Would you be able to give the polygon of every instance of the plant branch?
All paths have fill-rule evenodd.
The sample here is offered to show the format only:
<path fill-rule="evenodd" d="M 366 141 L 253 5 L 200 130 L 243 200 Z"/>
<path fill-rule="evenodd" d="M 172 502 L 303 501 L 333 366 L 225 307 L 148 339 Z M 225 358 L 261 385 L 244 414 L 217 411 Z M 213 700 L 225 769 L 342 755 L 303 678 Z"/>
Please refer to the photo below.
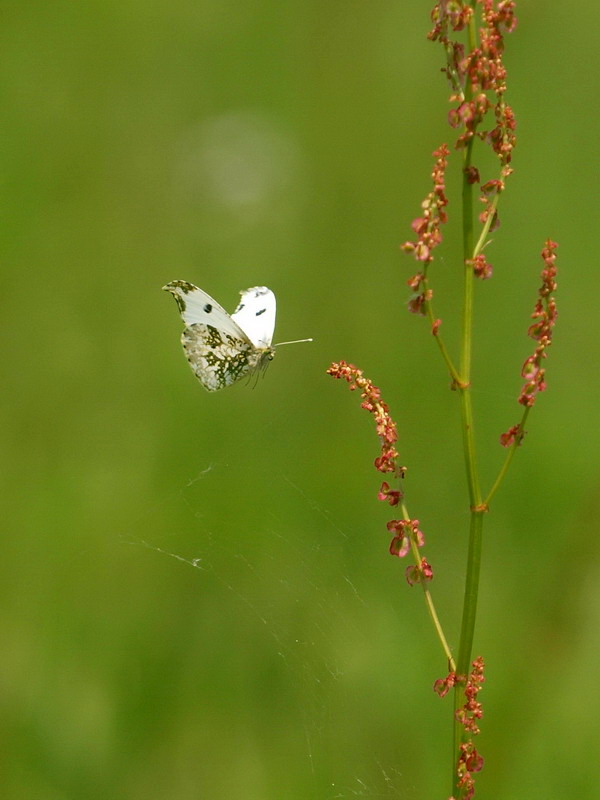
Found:
<path fill-rule="evenodd" d="M 494 482 L 483 503 L 487 507 L 499 488 L 509 468 L 516 451 L 521 441 L 521 437 L 516 437 L 509 448 L 504 461 Z M 521 420 L 518 426 L 522 433 L 524 430 L 524 426 L 531 407 L 525 407 Z"/>
<path fill-rule="evenodd" d="M 455 661 L 438 616 L 431 593 L 425 580 L 419 580 L 422 587 L 426 604 L 438 638 L 441 644 L 449 664 L 449 669 L 455 672 L 456 668 Z M 420 570 L 422 559 L 417 543 L 411 535 L 410 542 L 410 548 L 416 567 Z M 404 520 L 411 520 L 405 503 L 401 503 L 401 508 Z"/>

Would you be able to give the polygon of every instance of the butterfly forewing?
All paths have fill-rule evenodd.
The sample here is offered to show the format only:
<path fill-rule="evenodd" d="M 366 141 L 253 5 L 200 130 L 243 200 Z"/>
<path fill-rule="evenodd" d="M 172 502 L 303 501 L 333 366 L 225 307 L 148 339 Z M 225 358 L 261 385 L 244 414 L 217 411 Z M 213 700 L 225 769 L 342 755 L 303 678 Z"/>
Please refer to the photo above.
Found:
<path fill-rule="evenodd" d="M 213 326 L 220 330 L 238 338 L 247 339 L 245 333 L 220 304 L 208 294 L 196 286 L 185 281 L 177 280 L 167 284 L 163 289 L 170 292 L 175 298 L 183 320 L 188 325 L 196 323 L 202 323 Z"/>
<path fill-rule="evenodd" d="M 276 308 L 276 302 L 274 293 L 266 287 L 253 287 L 241 292 L 241 300 L 231 318 L 237 323 L 256 347 L 262 348 L 271 346 L 275 324 Z"/>

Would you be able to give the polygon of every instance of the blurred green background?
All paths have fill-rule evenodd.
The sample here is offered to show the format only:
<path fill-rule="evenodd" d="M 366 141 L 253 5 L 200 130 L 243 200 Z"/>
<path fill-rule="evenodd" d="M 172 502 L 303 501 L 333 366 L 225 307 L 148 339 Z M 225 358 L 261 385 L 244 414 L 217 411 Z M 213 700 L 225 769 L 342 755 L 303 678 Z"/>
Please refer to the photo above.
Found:
<path fill-rule="evenodd" d="M 441 48 L 426 41 L 430 4 L 387 0 L 318 2 L 139 0 L 3 2 L 0 51 L 2 88 L 3 526 L 1 581 L 1 790 L 4 798 L 45 800 L 415 798 L 448 796 L 451 702 L 438 700 L 430 687 L 447 669 L 418 590 L 404 583 L 404 564 L 387 556 L 389 509 L 377 502 L 376 437 L 356 397 L 324 374 L 332 359 L 355 361 L 380 386 L 398 422 L 409 510 L 421 520 L 435 574 L 433 593 L 449 637 L 457 644 L 468 518 L 456 402 L 425 322 L 406 313 L 407 279 L 416 265 L 398 250 L 430 186 L 431 150 L 451 138 Z M 548 363 L 548 388 L 529 419 L 528 436 L 486 521 L 481 600 L 475 651 L 486 657 L 485 716 L 478 745 L 487 762 L 477 784 L 480 798 L 596 798 L 600 708 L 597 686 L 600 619 L 598 516 L 599 273 L 593 251 L 599 154 L 597 3 L 550 4 L 520 3 L 518 31 L 508 39 L 509 97 L 520 125 L 514 175 L 501 202 L 502 224 L 489 251 L 494 280 L 478 284 L 474 384 L 481 473 L 488 487 L 503 456 L 497 437 L 518 419 L 519 368 L 532 346 L 525 334 L 543 266 L 538 254 L 547 235 L 559 241 L 559 323 Z M 162 284 L 177 278 L 196 282 L 232 311 L 241 288 L 265 283 L 278 295 L 277 341 L 313 336 L 314 343 L 282 349 L 262 380 L 208 395 L 193 378 L 180 349 L 181 320 Z M 448 341 L 454 346 L 459 296 L 457 158 L 450 166 L 451 225 L 433 273 L 437 305 Z"/>

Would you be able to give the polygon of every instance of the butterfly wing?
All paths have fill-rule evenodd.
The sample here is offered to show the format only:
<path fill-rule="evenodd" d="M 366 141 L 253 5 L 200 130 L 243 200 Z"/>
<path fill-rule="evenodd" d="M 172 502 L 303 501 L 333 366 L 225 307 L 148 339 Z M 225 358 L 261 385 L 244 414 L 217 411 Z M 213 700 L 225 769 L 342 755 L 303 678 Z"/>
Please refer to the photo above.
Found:
<path fill-rule="evenodd" d="M 165 285 L 163 289 L 171 293 L 177 302 L 182 318 L 188 326 L 197 323 L 202 323 L 207 326 L 211 326 L 221 332 L 250 343 L 248 337 L 238 323 L 208 294 L 196 286 L 185 281 L 175 280 Z"/>
<path fill-rule="evenodd" d="M 253 287 L 240 292 L 241 298 L 237 308 L 231 318 L 242 330 L 253 344 L 260 349 L 270 347 L 272 341 L 275 324 L 276 308 L 276 301 L 274 293 L 266 287 Z"/>
<path fill-rule="evenodd" d="M 181 340 L 186 356 L 195 375 L 207 391 L 215 391 L 233 383 L 261 366 L 272 357 L 272 350 L 259 350 L 245 337 L 241 339 L 205 323 L 193 323 L 184 329 Z"/>

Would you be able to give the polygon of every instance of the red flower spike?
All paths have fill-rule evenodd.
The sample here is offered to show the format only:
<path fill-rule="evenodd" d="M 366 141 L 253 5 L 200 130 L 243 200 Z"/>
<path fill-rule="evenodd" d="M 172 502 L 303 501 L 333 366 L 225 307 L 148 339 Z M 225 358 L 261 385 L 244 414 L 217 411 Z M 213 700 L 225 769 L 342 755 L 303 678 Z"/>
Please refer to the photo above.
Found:
<path fill-rule="evenodd" d="M 490 146 L 500 161 L 500 178 L 486 181 L 481 188 L 481 199 L 485 206 L 479 217 L 481 224 L 488 225 L 489 232 L 496 230 L 500 223 L 493 199 L 504 190 L 504 182 L 513 170 L 510 165 L 516 141 L 516 124 L 513 110 L 505 101 L 507 72 L 504 63 L 504 36 L 516 28 L 515 4 L 513 0 L 478 0 L 472 4 L 457 0 L 438 0 L 432 12 L 433 28 L 427 37 L 441 43 L 446 52 L 446 66 L 444 70 L 451 86 L 450 100 L 453 105 L 448 114 L 448 124 L 458 132 L 454 148 L 464 148 L 476 137 Z M 402 248 L 427 268 L 434 257 L 434 249 L 442 242 L 441 225 L 447 221 L 445 175 L 449 151 L 445 143 L 433 155 L 436 160 L 432 172 L 433 188 L 422 204 L 422 213 L 411 223 L 417 239 L 405 243 Z M 409 312 L 425 316 L 431 292 L 423 278 L 409 282 L 413 293 L 408 303 Z M 452 33 L 462 31 L 472 18 L 476 5 L 480 8 L 479 46 L 468 51 L 461 42 L 454 40 Z M 493 268 L 482 253 L 471 261 L 474 277 L 490 279 Z M 467 183 L 473 184 L 481 182 L 477 167 L 470 165 L 466 174 Z M 532 391 L 528 390 L 519 401 L 526 405 L 531 404 Z M 532 336 L 538 335 L 541 323 L 536 319 L 530 330 Z"/>
<path fill-rule="evenodd" d="M 515 4 L 510 0 L 476 0 L 481 10 L 481 24 L 479 28 L 479 46 L 467 52 L 463 43 L 451 39 L 453 32 L 463 31 L 473 14 L 475 5 L 457 0 L 440 0 L 435 6 L 432 13 L 434 27 L 427 37 L 441 43 L 446 52 L 446 66 L 444 70 L 451 86 L 450 101 L 456 104 L 447 115 L 450 127 L 462 129 L 455 143 L 455 148 L 462 148 L 476 136 L 489 144 L 500 160 L 502 178 L 507 177 L 512 170 L 509 166 L 516 141 L 514 112 L 504 99 L 506 88 L 506 69 L 503 62 L 504 46 L 504 35 L 513 31 L 516 27 Z M 489 130 L 480 130 L 489 112 L 493 112 L 493 121 Z M 467 174 L 467 180 L 472 183 L 477 182 L 474 171 Z M 472 99 L 464 99 L 470 95 Z"/>
<path fill-rule="evenodd" d="M 381 448 L 380 453 L 374 460 L 374 466 L 381 473 L 393 475 L 398 480 L 405 476 L 406 468 L 398 463 L 399 454 L 395 446 L 398 438 L 396 424 L 391 417 L 388 406 L 382 399 L 380 390 L 369 379 L 365 378 L 362 371 L 354 365 L 343 361 L 332 363 L 327 372 L 332 377 L 345 380 L 351 390 L 361 389 L 361 406 L 375 417 L 375 425 Z M 417 520 L 393 520 L 387 524 L 388 531 L 395 533 L 390 546 L 390 553 L 403 558 L 410 548 L 410 536 L 413 536 L 418 546 L 422 546 L 423 536 L 419 529 Z M 379 500 L 386 501 L 392 506 L 398 506 L 404 494 L 398 489 L 393 489 L 387 481 L 383 481 L 377 496 Z"/>
<path fill-rule="evenodd" d="M 417 241 L 408 241 L 402 245 L 402 249 L 406 252 L 412 253 L 417 261 L 427 264 L 433 260 L 432 252 L 442 241 L 440 226 L 448 221 L 445 208 L 448 202 L 445 192 L 445 173 L 449 151 L 448 146 L 444 144 L 432 153 L 436 160 L 431 174 L 433 184 L 433 188 L 422 203 L 422 215 L 413 220 L 411 226 L 417 237 Z M 420 303 L 422 307 L 428 298 L 424 296 Z M 418 286 L 410 285 L 414 292 L 418 290 Z"/>
<path fill-rule="evenodd" d="M 464 684 L 465 703 L 456 713 L 456 718 L 471 736 L 477 735 L 479 731 L 477 720 L 481 719 L 483 712 L 481 705 L 477 700 L 477 696 L 482 687 L 484 680 L 483 672 L 484 668 L 483 658 L 479 657 L 472 662 L 472 670 L 468 678 L 458 675 L 454 672 L 450 672 L 446 678 L 438 679 L 434 682 L 433 689 L 440 697 L 444 697 L 456 684 Z M 463 789 L 463 798 L 472 798 L 475 790 L 473 775 L 483 769 L 484 761 L 470 738 L 460 745 L 460 751 L 457 766 L 457 785 Z"/>
<path fill-rule="evenodd" d="M 525 379 L 517 402 L 526 407 L 532 407 L 535 403 L 538 394 L 546 389 L 544 361 L 547 356 L 547 348 L 551 345 L 553 332 L 557 317 L 556 303 L 552 293 L 557 289 L 556 276 L 557 272 L 555 264 L 557 244 L 548 238 L 541 255 L 545 265 L 541 273 L 542 281 L 532 315 L 534 322 L 528 329 L 528 334 L 537 344 L 535 350 L 524 362 L 521 371 L 521 376 Z M 511 428 L 501 439 L 501 443 L 510 438 Z"/>
<path fill-rule="evenodd" d="M 472 663 L 472 670 L 467 678 L 458 676 L 452 672 L 444 679 L 438 679 L 434 684 L 434 690 L 441 697 L 445 696 L 450 688 L 460 683 L 465 685 L 464 691 L 465 703 L 456 713 L 456 718 L 467 732 L 473 736 L 479 733 L 478 721 L 483 715 L 482 705 L 477 701 L 477 696 L 482 687 L 484 680 L 484 663 L 482 658 L 478 657 Z M 473 775 L 483 769 L 484 761 L 470 738 L 460 745 L 460 751 L 457 766 L 457 784 L 462 790 L 461 798 L 473 798 L 475 786 Z"/>

